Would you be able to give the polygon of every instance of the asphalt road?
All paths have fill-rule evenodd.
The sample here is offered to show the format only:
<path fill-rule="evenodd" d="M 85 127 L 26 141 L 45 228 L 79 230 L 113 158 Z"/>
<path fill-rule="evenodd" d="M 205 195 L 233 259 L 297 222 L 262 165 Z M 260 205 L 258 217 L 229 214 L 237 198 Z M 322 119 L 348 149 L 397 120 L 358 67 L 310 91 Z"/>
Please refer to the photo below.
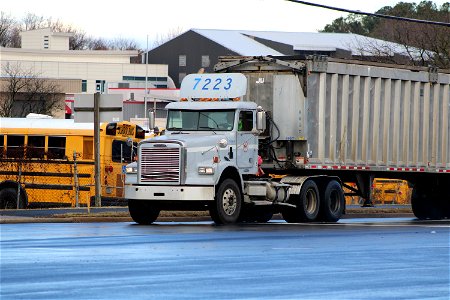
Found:
<path fill-rule="evenodd" d="M 231 226 L 215 226 L 210 222 L 160 223 L 150 226 L 140 226 L 127 222 L 105 223 L 47 223 L 1 224 L 1 284 L 0 299 L 9 299 L 450 299 L 449 260 L 450 221 L 430 222 L 417 221 L 411 218 L 343 219 L 337 224 L 289 224 L 279 221 L 263 224 L 251 224 Z"/>

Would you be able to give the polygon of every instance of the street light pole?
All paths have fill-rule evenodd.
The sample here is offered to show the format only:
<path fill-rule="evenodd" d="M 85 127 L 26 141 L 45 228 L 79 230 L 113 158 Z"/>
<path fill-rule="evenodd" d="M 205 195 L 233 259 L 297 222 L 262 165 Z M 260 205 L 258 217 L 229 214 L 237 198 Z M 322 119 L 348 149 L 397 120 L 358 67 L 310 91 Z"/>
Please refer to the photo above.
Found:
<path fill-rule="evenodd" d="M 147 42 L 146 47 L 145 62 L 146 66 L 145 79 L 145 86 L 144 103 L 144 117 L 147 121 L 147 96 L 148 78 L 148 34 L 147 37 Z M 148 129 L 150 129 L 149 127 Z"/>

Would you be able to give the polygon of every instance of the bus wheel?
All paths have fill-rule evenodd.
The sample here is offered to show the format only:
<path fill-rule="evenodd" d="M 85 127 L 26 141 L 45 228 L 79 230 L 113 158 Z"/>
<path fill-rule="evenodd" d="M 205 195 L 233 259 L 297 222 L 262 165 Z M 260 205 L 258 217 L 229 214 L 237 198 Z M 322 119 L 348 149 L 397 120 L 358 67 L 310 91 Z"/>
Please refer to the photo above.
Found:
<path fill-rule="evenodd" d="M 238 186 L 234 180 L 230 179 L 226 179 L 220 184 L 216 194 L 215 201 L 209 205 L 209 209 L 210 215 L 213 221 L 217 224 L 229 224 L 236 223 L 241 212 L 242 202 L 242 198 L 240 190 Z"/>
<path fill-rule="evenodd" d="M 343 191 L 340 184 L 336 181 L 332 179 L 327 185 L 324 192 L 323 197 L 321 197 L 320 209 L 319 216 L 320 220 L 327 222 L 337 222 L 341 217 L 344 211 L 345 205 L 345 199 Z"/>
<path fill-rule="evenodd" d="M 2 188 L 0 191 L 0 208 L 3 209 L 16 209 L 17 207 L 17 188 Z M 26 197 L 22 194 L 21 194 L 19 202 L 19 209 L 24 209 L 26 206 L 25 201 Z M 23 189 L 20 193 L 24 193 Z"/>
<path fill-rule="evenodd" d="M 150 203 L 146 201 L 138 200 L 128 200 L 128 206 L 130 215 L 133 220 L 137 223 L 141 225 L 149 225 L 153 223 L 159 216 L 160 210 Z"/>

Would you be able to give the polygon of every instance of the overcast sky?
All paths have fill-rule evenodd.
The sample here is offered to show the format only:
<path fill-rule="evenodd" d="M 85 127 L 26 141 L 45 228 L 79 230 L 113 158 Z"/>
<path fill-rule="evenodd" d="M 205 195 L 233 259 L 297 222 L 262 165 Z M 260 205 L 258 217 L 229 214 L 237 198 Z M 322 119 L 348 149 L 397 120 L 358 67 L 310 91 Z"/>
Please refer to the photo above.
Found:
<path fill-rule="evenodd" d="M 192 28 L 203 29 L 238 29 L 272 31 L 316 32 L 337 18 L 346 14 L 321 8 L 317 8 L 280 0 L 134 0 L 130 1 L 92 0 L 63 1 L 45 0 L 3 0 L 0 7 L 1 11 L 20 19 L 28 12 L 41 16 L 56 18 L 66 24 L 70 24 L 84 31 L 90 36 L 108 38 L 120 37 L 135 40 L 142 49 L 146 47 L 147 35 L 149 40 L 150 49 L 156 37 L 178 29 L 186 31 Z M 366 12 L 374 12 L 384 6 L 393 6 L 401 0 L 308 0 L 311 2 Z M 439 6 L 448 1 L 438 0 L 435 3 Z M 404 0 L 404 2 L 421 2 Z"/>

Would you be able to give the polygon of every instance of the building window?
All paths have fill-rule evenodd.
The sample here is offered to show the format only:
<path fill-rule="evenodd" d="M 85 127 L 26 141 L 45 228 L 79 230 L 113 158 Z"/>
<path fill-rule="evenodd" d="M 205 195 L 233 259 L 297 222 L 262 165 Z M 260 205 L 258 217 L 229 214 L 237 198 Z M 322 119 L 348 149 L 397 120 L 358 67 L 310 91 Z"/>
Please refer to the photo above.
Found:
<path fill-rule="evenodd" d="M 186 55 L 179 55 L 179 66 L 181 67 L 185 67 L 186 65 Z"/>
<path fill-rule="evenodd" d="M 87 92 L 87 80 L 82 80 L 82 84 L 81 89 L 82 92 Z"/>
<path fill-rule="evenodd" d="M 202 55 L 201 60 L 201 66 L 204 68 L 206 68 L 210 66 L 210 60 L 209 55 Z"/>

